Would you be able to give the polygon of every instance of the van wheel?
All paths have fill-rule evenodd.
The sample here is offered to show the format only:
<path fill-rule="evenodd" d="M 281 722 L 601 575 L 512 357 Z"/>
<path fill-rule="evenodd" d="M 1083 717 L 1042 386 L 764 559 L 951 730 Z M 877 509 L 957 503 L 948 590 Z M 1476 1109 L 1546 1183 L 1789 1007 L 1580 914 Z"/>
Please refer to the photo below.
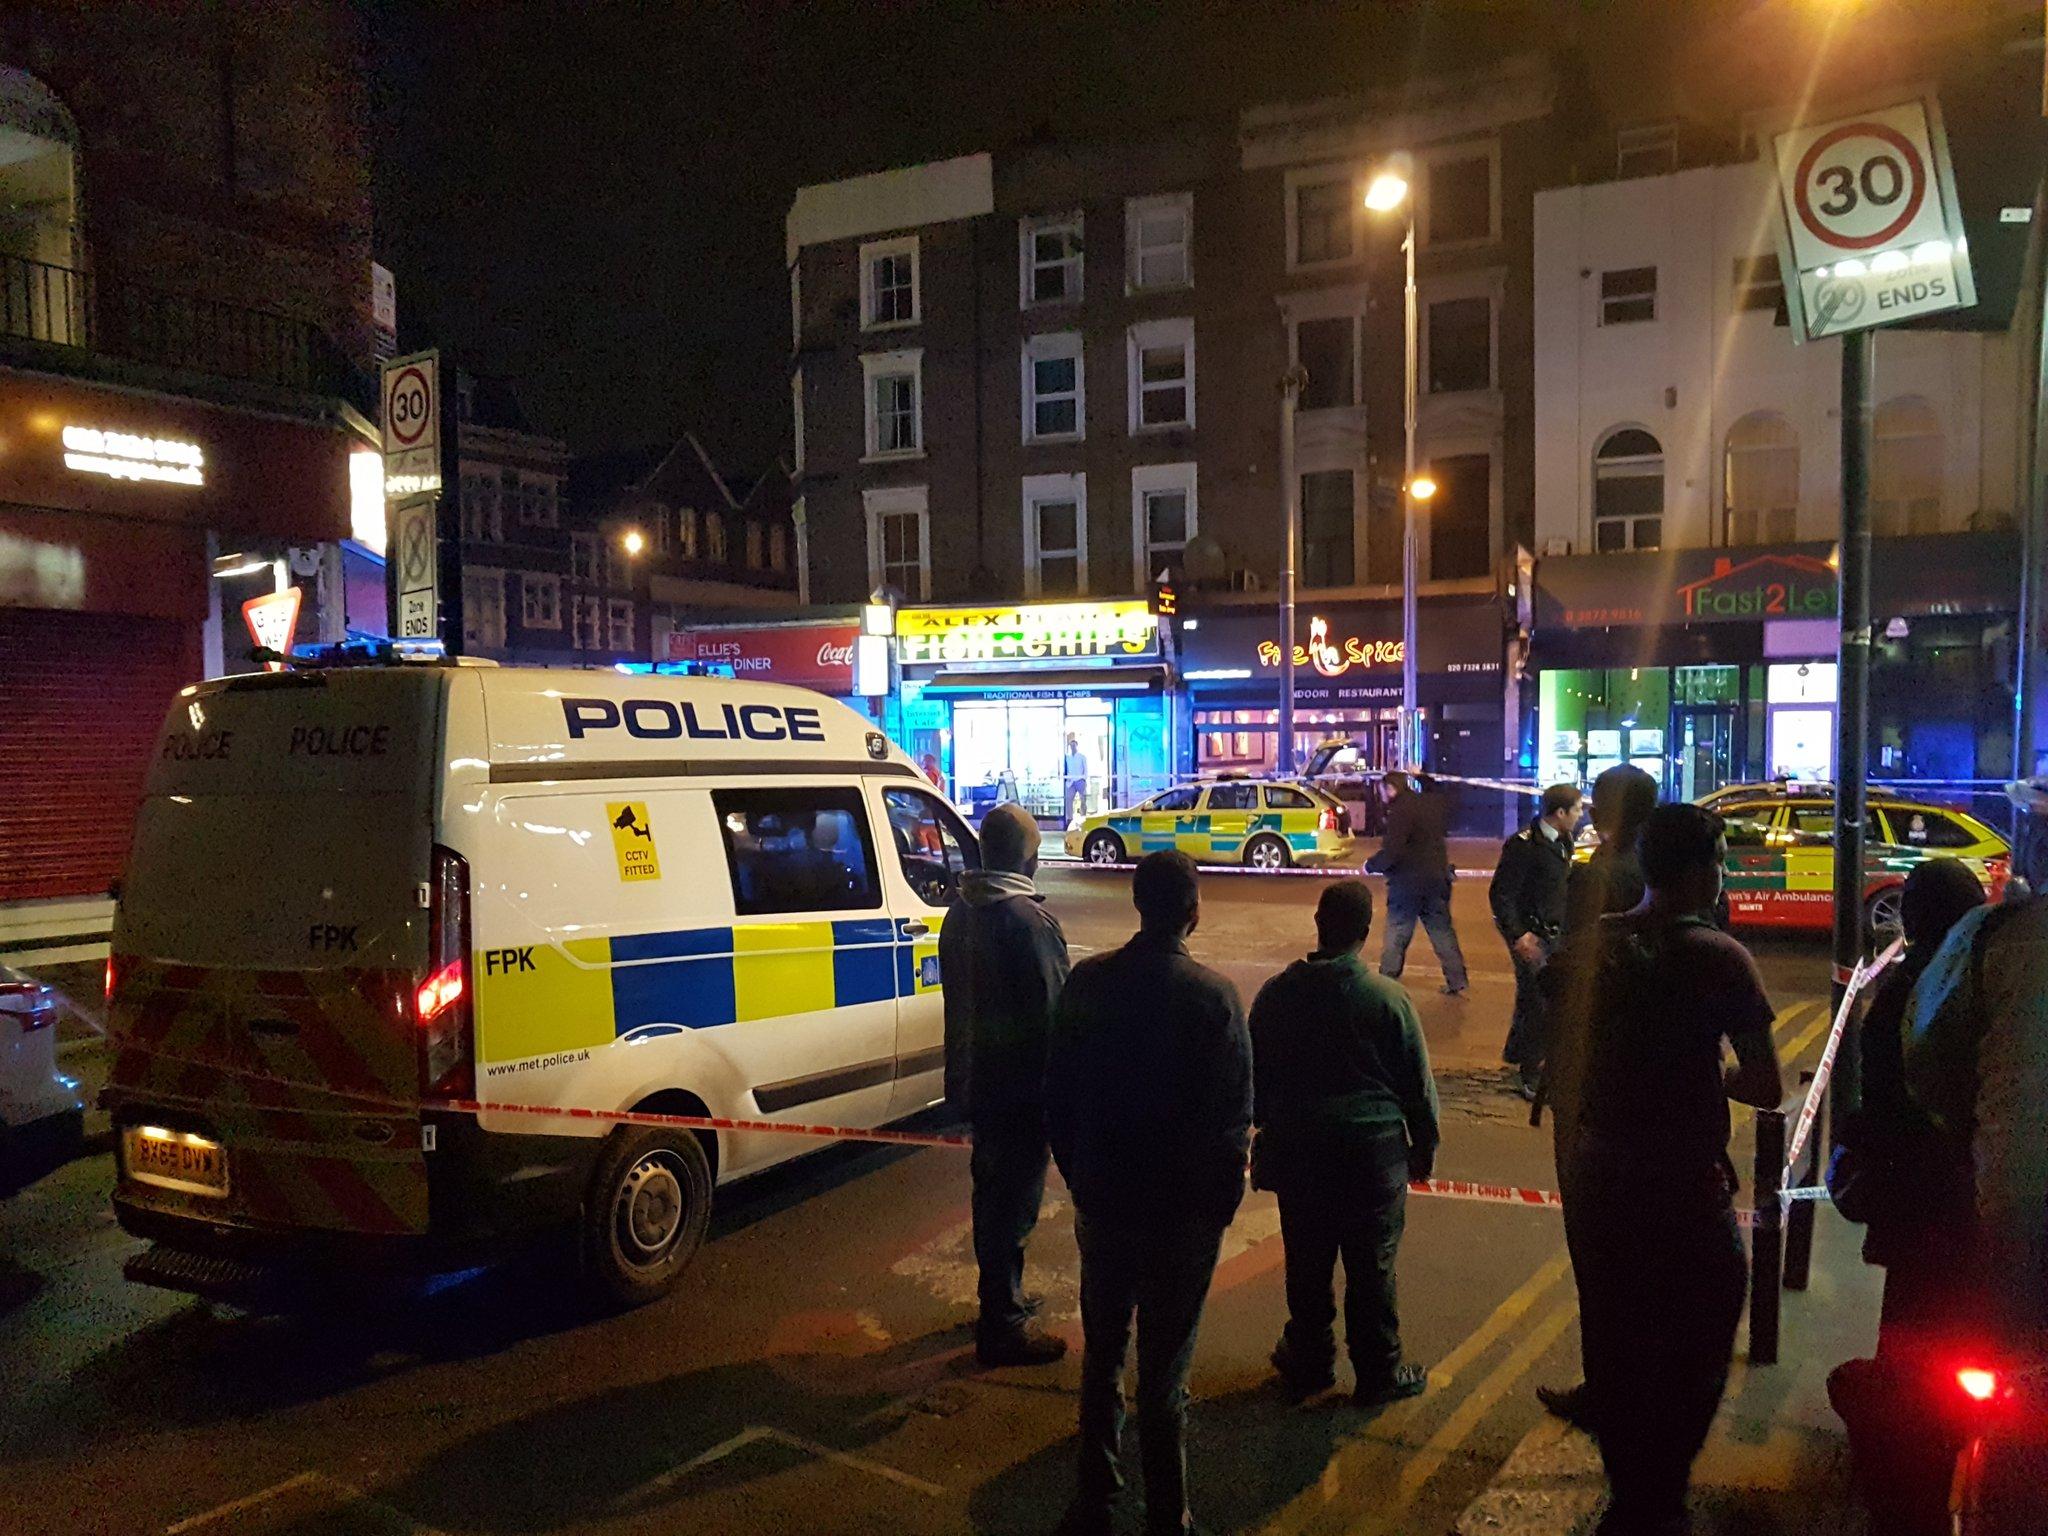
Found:
<path fill-rule="evenodd" d="M 1269 833 L 1255 837 L 1247 844 L 1244 855 L 1245 863 L 1251 867 L 1264 870 L 1275 870 L 1287 868 L 1291 862 L 1291 851 L 1285 841 Z"/>
<path fill-rule="evenodd" d="M 1867 936 L 1873 952 L 1880 951 L 1903 933 L 1902 886 L 1894 885 L 1877 891 L 1867 899 L 1865 912 Z"/>
<path fill-rule="evenodd" d="M 1127 856 L 1123 842 L 1115 833 L 1104 830 L 1090 835 L 1084 846 L 1084 858 L 1089 863 L 1097 865 L 1111 865 L 1123 862 Z"/>
<path fill-rule="evenodd" d="M 712 1198 L 711 1172 L 701 1143 L 688 1132 L 630 1128 L 614 1134 L 600 1158 L 583 1218 L 584 1267 L 593 1286 L 608 1302 L 630 1307 L 657 1300 L 671 1289 L 704 1241 Z"/>

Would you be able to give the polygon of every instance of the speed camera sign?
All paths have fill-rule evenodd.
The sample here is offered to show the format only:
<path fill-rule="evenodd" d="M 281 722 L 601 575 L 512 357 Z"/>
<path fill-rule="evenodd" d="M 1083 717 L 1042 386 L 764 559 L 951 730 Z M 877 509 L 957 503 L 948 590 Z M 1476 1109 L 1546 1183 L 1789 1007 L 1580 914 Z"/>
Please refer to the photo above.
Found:
<path fill-rule="evenodd" d="M 1819 124 L 1804 124 L 1776 135 L 1773 146 L 1779 197 L 1785 284 L 1804 322 L 1795 332 L 1811 339 L 1969 305 L 1975 297 L 1937 109 L 1930 100 L 1914 98 Z"/>

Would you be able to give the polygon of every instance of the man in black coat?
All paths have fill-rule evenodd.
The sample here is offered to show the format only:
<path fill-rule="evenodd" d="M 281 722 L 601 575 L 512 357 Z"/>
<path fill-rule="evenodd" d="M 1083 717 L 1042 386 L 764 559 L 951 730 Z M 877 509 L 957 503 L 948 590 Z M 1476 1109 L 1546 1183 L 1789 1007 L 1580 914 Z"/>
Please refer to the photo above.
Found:
<path fill-rule="evenodd" d="M 1488 894 L 1495 925 L 1508 946 L 1515 977 L 1515 1000 L 1511 1027 L 1503 1049 L 1503 1060 L 1517 1072 L 1523 1097 L 1534 1100 L 1548 1047 L 1539 974 L 1563 932 L 1574 836 L 1581 814 L 1582 794 L 1575 784 L 1556 784 L 1545 790 L 1532 821 L 1504 842 Z"/>
<path fill-rule="evenodd" d="M 1077 1494 L 1062 1529 L 1077 1536 L 1107 1536 L 1122 1480 L 1119 1449 L 1124 1416 L 1122 1374 L 1135 1316 L 1138 1341 L 1138 1413 L 1148 1532 L 1153 1536 L 1190 1531 L 1184 1449 L 1188 1379 L 1199 1322 L 1224 1232 L 1242 1197 L 1252 1118 L 1252 1053 L 1240 999 L 1231 982 L 1191 960 L 1185 942 L 1200 920 L 1196 866 L 1181 852 L 1159 852 L 1140 860 L 1132 882 L 1141 930 L 1119 950 L 1085 959 L 1073 971 L 1062 997 L 1047 1066 L 1047 1121 L 1052 1147 L 1076 1206 L 1084 1339 Z"/>
<path fill-rule="evenodd" d="M 1452 872 L 1447 845 L 1448 804 L 1440 791 L 1419 788 L 1407 773 L 1388 773 L 1384 781 L 1389 796 L 1382 847 L 1366 862 L 1366 870 L 1386 876 L 1388 919 L 1379 970 L 1388 978 L 1399 979 L 1404 968 L 1406 953 L 1418 922 L 1427 933 L 1444 974 L 1443 993 L 1454 996 L 1464 994 L 1468 981 L 1465 962 L 1453 927 L 1450 903 Z"/>
<path fill-rule="evenodd" d="M 1020 806 L 1005 803 L 989 811 L 981 830 L 982 867 L 963 874 L 960 894 L 941 928 L 939 951 L 945 1014 L 947 1099 L 972 1121 L 972 1235 L 979 1272 L 978 1359 L 989 1366 L 1046 1364 L 1065 1354 L 1065 1340 L 1029 1326 L 1031 1307 L 1021 1292 L 1025 1245 L 1038 1220 L 1049 1156 L 1044 1127 L 1043 1075 L 1053 1016 L 1068 969 L 1065 936 L 1033 887 L 1040 833 L 1035 819 Z"/>

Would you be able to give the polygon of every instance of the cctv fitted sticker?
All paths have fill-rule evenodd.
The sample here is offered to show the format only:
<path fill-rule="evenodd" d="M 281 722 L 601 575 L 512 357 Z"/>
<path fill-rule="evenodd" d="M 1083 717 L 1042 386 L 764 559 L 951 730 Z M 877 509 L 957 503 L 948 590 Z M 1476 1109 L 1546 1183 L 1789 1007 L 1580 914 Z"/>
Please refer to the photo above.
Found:
<path fill-rule="evenodd" d="M 627 882 L 657 880 L 660 876 L 655 840 L 646 802 L 609 802 L 606 809 L 621 880 Z"/>

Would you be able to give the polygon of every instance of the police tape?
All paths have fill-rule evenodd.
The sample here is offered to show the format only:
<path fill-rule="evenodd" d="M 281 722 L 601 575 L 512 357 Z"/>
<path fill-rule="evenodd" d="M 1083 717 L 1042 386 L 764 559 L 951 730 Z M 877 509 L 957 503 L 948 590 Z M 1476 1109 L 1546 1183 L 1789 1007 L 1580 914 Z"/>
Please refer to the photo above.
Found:
<path fill-rule="evenodd" d="M 1848 1020 L 1863 989 L 1902 954 L 1904 939 L 1898 938 L 1868 962 L 1860 961 L 1854 966 L 1844 986 L 1826 1044 L 1798 1116 L 1787 1150 L 1783 1177 L 1788 1186 L 1816 1122 L 1820 1103 L 1829 1083 Z"/>

